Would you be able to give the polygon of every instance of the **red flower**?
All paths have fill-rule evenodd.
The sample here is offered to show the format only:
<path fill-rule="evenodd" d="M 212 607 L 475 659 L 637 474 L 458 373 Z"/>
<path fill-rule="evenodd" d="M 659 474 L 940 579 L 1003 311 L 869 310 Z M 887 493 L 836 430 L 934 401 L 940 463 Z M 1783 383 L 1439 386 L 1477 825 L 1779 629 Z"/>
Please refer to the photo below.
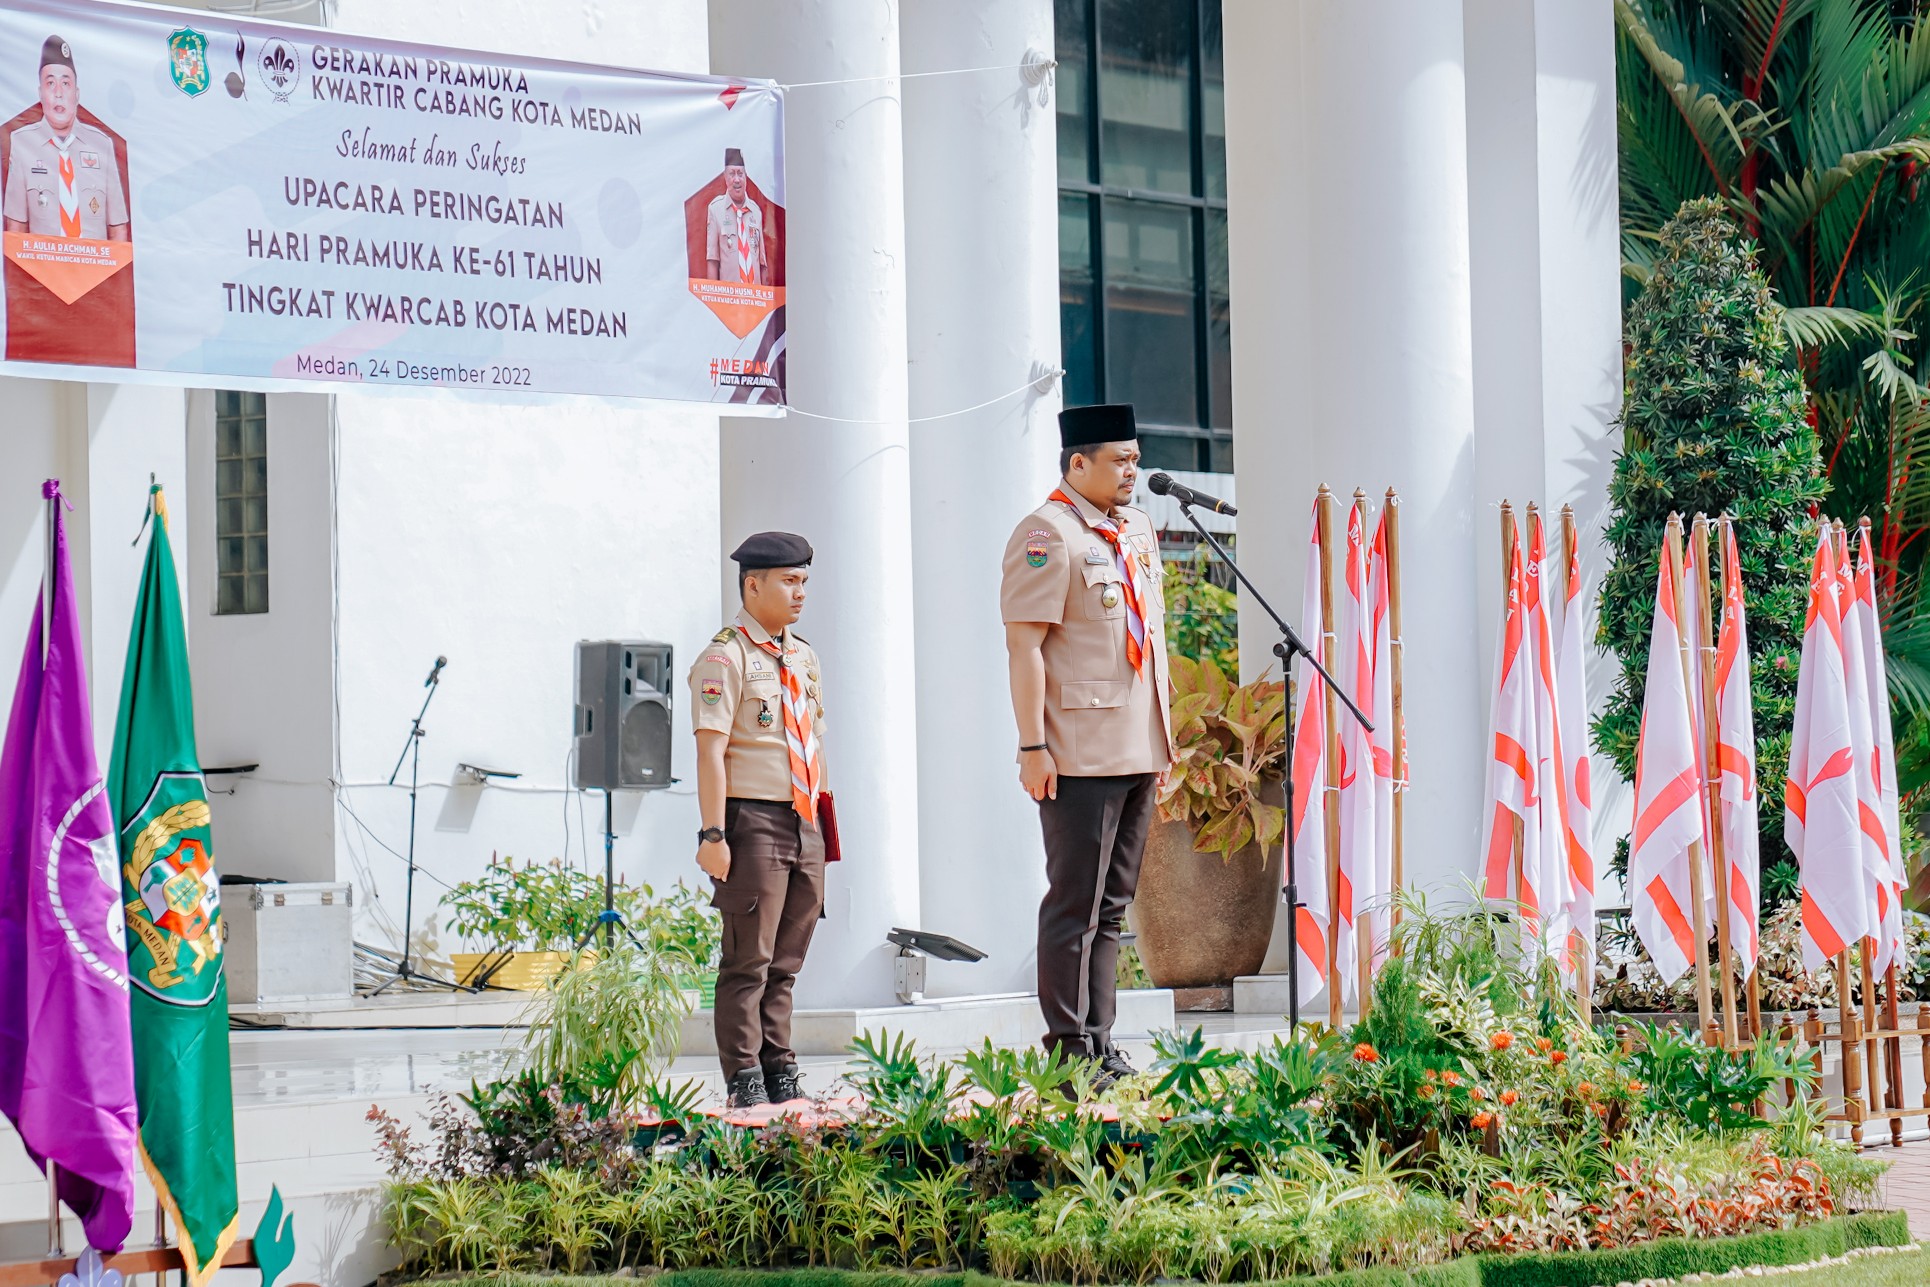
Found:
<path fill-rule="evenodd" d="M 1378 1061 L 1380 1057 L 1378 1052 L 1371 1044 L 1362 1042 L 1356 1045 L 1353 1051 L 1353 1059 L 1359 1062 L 1368 1063 L 1373 1063 Z"/>
<path fill-rule="evenodd" d="M 1431 1099 L 1435 1097 L 1437 1092 L 1436 1087 L 1431 1084 L 1425 1084 L 1419 1088 L 1419 1096 L 1423 1099 Z"/>
<path fill-rule="evenodd" d="M 1457 1086 L 1461 1083 L 1461 1078 L 1459 1074 L 1451 1070 L 1443 1071 L 1442 1077 L 1443 1081 L 1450 1087 Z"/>
<path fill-rule="evenodd" d="M 1553 1044 L 1552 1040 L 1546 1037 L 1541 1037 L 1536 1039 L 1536 1047 L 1540 1052 L 1545 1054 L 1550 1052 L 1553 1048 Z"/>
<path fill-rule="evenodd" d="M 1566 1061 L 1568 1057 L 1564 1051 L 1556 1050 L 1550 1055 L 1551 1063 L 1557 1067 Z"/>
<path fill-rule="evenodd" d="M 1424 1071 L 1424 1076 L 1427 1081 L 1432 1082 L 1437 1079 L 1437 1071 L 1432 1069 L 1428 1069 Z"/>
<path fill-rule="evenodd" d="M 1473 1126 L 1478 1129 L 1485 1130 L 1494 1120 L 1492 1113 L 1485 1111 L 1474 1114 L 1471 1120 Z"/>
<path fill-rule="evenodd" d="M 1470 1098 L 1476 1101 L 1483 1101 L 1486 1097 L 1485 1092 L 1479 1087 L 1474 1087 L 1469 1092 Z"/>
<path fill-rule="evenodd" d="M 1578 1084 L 1577 1089 L 1578 1093 L 1585 1099 L 1591 1098 L 1595 1092 L 1595 1088 L 1591 1082 L 1585 1081 Z"/>
<path fill-rule="evenodd" d="M 1641 1094 L 1645 1089 L 1645 1085 L 1641 1081 L 1631 1079 L 1628 1083 L 1628 1089 L 1633 1094 Z"/>
<path fill-rule="evenodd" d="M 1518 1093 L 1511 1089 L 1502 1091 L 1499 1097 L 1500 1103 L 1504 1106 L 1511 1106 L 1518 1101 Z"/>
<path fill-rule="evenodd" d="M 1509 1031 L 1504 1030 L 1494 1033 L 1490 1039 L 1491 1048 L 1496 1051 L 1506 1051 L 1513 1043 L 1514 1037 Z"/>

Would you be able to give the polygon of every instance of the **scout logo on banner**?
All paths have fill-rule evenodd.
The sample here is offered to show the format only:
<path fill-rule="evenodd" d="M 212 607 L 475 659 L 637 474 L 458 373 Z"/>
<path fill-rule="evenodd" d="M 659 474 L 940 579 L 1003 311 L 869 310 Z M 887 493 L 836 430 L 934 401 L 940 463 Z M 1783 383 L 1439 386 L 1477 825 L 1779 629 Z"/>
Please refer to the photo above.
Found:
<path fill-rule="evenodd" d="M 209 809 L 196 753 L 186 643 L 161 490 L 153 488 L 154 525 L 137 600 L 110 769 L 109 788 L 121 841 L 132 1009 L 141 1156 L 162 1202 L 174 1218 L 190 1287 L 200 1287 L 213 1275 L 236 1236 L 238 1215 L 234 1156 L 227 992 L 222 966 L 218 874 L 214 868 Z"/>
<path fill-rule="evenodd" d="M 9 0 L 0 7 L 0 184 L 5 210 L 3 326 L 8 373 L 86 379 L 88 368 L 137 368 L 148 381 L 203 387 L 231 380 L 253 389 L 442 387 L 493 395 L 584 394 L 745 405 L 754 416 L 785 403 L 785 234 L 782 97 L 776 86 L 432 47 L 207 12 L 185 27 L 177 11 L 88 0 Z"/>

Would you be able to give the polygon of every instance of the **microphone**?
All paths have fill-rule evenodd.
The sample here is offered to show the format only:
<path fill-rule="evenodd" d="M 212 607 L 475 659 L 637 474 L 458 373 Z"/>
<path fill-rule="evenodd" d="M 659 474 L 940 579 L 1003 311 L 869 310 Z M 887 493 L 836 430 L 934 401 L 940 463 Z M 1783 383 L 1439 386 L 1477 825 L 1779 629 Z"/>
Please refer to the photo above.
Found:
<path fill-rule="evenodd" d="M 1223 515 L 1232 516 L 1238 514 L 1235 506 L 1214 496 L 1194 490 L 1174 481 L 1169 475 L 1162 472 L 1155 472 L 1148 479 L 1148 489 L 1157 495 L 1169 495 L 1183 505 L 1195 505 Z"/>
<path fill-rule="evenodd" d="M 447 664 L 447 657 L 439 655 L 436 659 L 433 668 L 425 682 L 425 687 L 433 686 L 438 680 L 439 673 Z"/>

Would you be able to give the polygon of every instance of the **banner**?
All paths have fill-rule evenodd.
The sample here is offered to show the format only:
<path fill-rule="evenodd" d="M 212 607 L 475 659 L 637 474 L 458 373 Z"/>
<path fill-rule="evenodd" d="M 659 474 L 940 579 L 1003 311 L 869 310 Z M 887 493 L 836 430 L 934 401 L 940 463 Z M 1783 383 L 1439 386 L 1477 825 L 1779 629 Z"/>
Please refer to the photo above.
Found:
<path fill-rule="evenodd" d="M 266 389 L 442 387 L 512 395 L 572 393 L 775 406 L 784 402 L 784 200 L 781 92 L 772 84 L 586 66 L 369 39 L 334 30 L 85 0 L 10 0 L 0 11 L 0 188 L 4 218 L 3 373 Z"/>

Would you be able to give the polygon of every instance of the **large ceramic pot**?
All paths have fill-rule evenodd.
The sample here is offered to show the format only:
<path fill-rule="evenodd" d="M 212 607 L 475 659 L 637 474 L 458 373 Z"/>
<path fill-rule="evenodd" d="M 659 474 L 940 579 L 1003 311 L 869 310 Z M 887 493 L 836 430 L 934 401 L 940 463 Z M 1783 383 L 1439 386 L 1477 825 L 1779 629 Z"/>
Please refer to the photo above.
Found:
<path fill-rule="evenodd" d="M 1218 854 L 1194 851 L 1192 830 L 1184 823 L 1155 821 L 1146 843 L 1138 887 L 1128 914 L 1140 959 L 1153 983 L 1162 988 L 1224 987 L 1240 976 L 1258 973 L 1266 956 L 1282 885 L 1282 849 L 1277 845 L 1265 856 L 1251 843 L 1224 861 Z M 1261 797 L 1279 805 L 1282 790 L 1276 784 Z"/>

